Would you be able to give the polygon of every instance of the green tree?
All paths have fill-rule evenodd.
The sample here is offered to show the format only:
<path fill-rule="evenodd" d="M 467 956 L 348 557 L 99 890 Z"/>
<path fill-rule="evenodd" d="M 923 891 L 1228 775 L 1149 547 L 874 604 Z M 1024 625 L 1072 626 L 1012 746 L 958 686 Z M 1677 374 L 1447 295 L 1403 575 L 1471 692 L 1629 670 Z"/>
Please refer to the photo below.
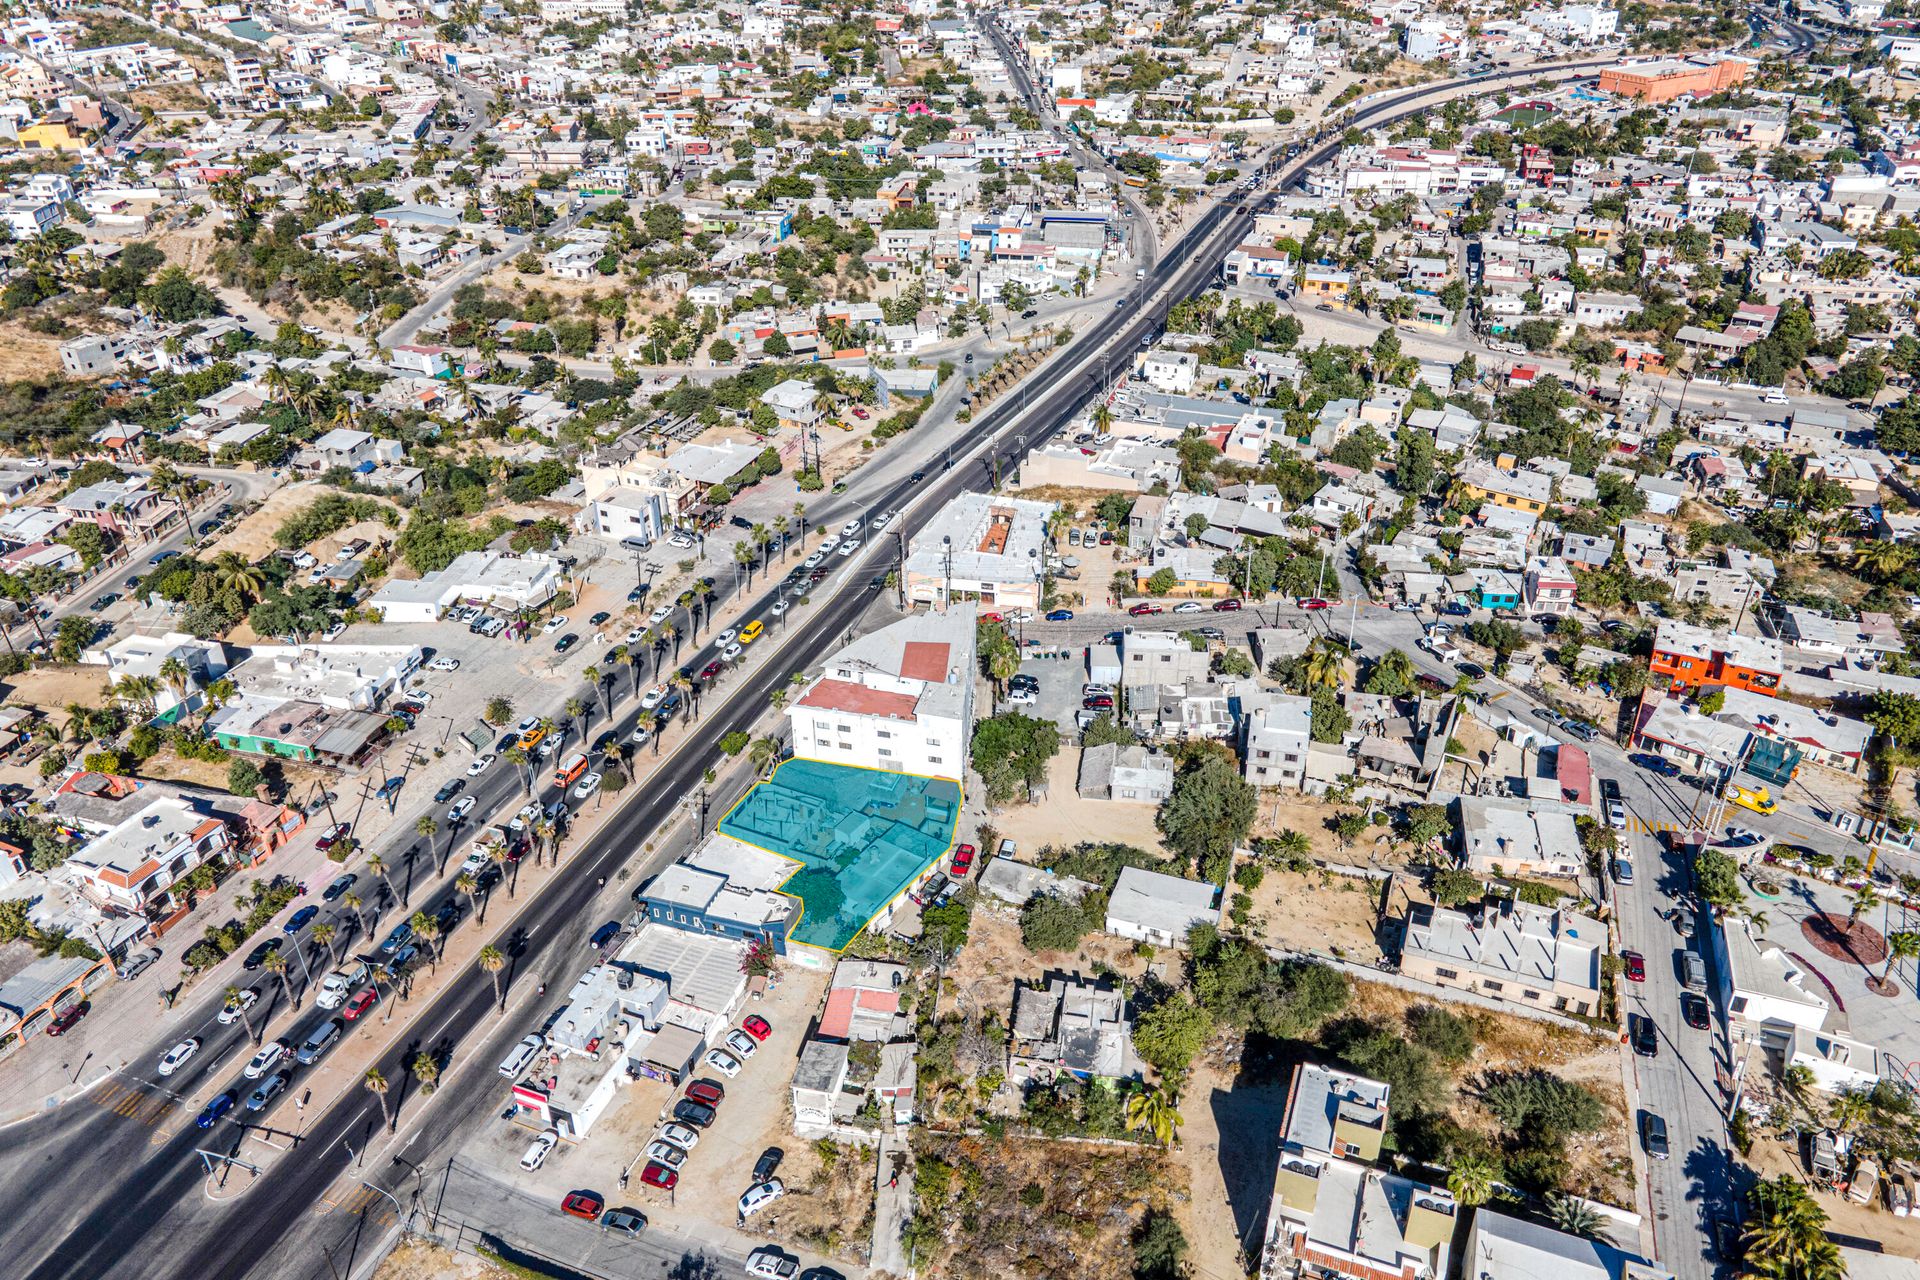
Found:
<path fill-rule="evenodd" d="M 1072 951 L 1092 928 L 1082 904 L 1045 892 L 1033 896 L 1022 908 L 1020 922 L 1023 944 L 1031 951 Z"/>
<path fill-rule="evenodd" d="M 1217 885 L 1224 885 L 1233 850 L 1246 840 L 1256 816 L 1257 790 L 1243 779 L 1234 764 L 1222 755 L 1211 751 L 1196 756 L 1177 776 L 1170 795 L 1157 814 L 1156 825 L 1165 836 L 1168 846 L 1186 866 L 1197 867 L 1202 877 Z"/>
<path fill-rule="evenodd" d="M 235 757 L 229 764 L 227 778 L 228 791 L 233 795 L 252 797 L 267 781 L 265 773 L 258 764 L 249 758 Z"/>
<path fill-rule="evenodd" d="M 1455 907 L 1468 903 L 1477 902 L 1486 895 L 1485 885 L 1470 872 L 1456 868 L 1448 868 L 1435 873 L 1429 886 L 1429 890 L 1435 901 L 1442 906 Z"/>
<path fill-rule="evenodd" d="M 1059 749 L 1059 734 L 1056 724 L 1015 713 L 1007 713 L 984 720 L 976 728 L 971 749 L 972 766 L 986 784 L 989 802 L 996 805 L 1013 802 L 1045 779 L 1049 762 Z"/>
<path fill-rule="evenodd" d="M 1162 1145 L 1170 1144 L 1184 1119 L 1176 1108 L 1173 1097 L 1163 1088 L 1152 1088 L 1128 1094 L 1125 1110 L 1127 1130 L 1146 1130 Z"/>
<path fill-rule="evenodd" d="M 1162 1079 L 1177 1078 L 1185 1072 L 1194 1058 L 1205 1046 L 1213 1031 L 1213 1016 L 1184 992 L 1152 1006 L 1136 1020 L 1133 1032 L 1134 1045 L 1144 1060 L 1153 1066 Z"/>

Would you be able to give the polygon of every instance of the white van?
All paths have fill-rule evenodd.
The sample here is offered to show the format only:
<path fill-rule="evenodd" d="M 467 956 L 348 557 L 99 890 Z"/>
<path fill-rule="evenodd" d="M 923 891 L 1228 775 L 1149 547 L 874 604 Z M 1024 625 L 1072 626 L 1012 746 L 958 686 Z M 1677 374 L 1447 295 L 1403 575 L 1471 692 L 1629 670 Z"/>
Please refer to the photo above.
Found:
<path fill-rule="evenodd" d="M 500 1064 L 498 1069 L 501 1076 L 509 1080 L 516 1080 L 545 1046 L 544 1038 L 537 1034 L 529 1034 L 521 1039 Z"/>

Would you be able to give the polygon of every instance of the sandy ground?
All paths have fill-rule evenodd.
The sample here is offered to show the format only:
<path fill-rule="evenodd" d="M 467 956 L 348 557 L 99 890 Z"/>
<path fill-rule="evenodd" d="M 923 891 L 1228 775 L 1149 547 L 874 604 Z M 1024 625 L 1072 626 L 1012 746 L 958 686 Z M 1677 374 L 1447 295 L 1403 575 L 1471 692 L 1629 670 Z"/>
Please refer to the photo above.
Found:
<path fill-rule="evenodd" d="M 993 815 L 993 823 L 1001 837 L 1015 840 L 1023 861 L 1031 861 L 1038 850 L 1048 845 L 1071 846 L 1093 839 L 1129 844 L 1164 854 L 1155 820 L 1159 808 L 1153 804 L 1087 800 L 1076 795 L 1079 750 L 1069 746 L 1054 757 L 1049 766 L 1049 794 L 1042 803 L 1006 807 Z"/>
<path fill-rule="evenodd" d="M 457 1254 L 441 1246 L 415 1240 L 403 1239 L 388 1255 L 374 1273 L 373 1280 L 510 1280 L 511 1273 L 502 1268 L 469 1255 Z"/>
<path fill-rule="evenodd" d="M 210 560 L 222 552 L 230 550 L 238 552 L 250 562 L 258 561 L 277 549 L 273 535 L 284 521 L 330 489 L 315 482 L 299 482 L 285 485 L 269 492 L 258 508 L 238 521 L 224 533 L 195 554 L 204 560 Z"/>
<path fill-rule="evenodd" d="M 1367 963 L 1380 957 L 1373 926 L 1380 885 L 1330 873 L 1297 873 L 1268 868 L 1259 886 L 1252 893 L 1254 934 L 1272 945 L 1330 953 Z"/>
<path fill-rule="evenodd" d="M 1256 1242 L 1272 1196 L 1276 1148 L 1272 1142 L 1246 1140 L 1250 1134 L 1278 1134 L 1285 1113 L 1287 1086 L 1236 1084 L 1230 1073 L 1204 1061 L 1197 1066 L 1182 1095 L 1179 1109 L 1185 1120 L 1175 1158 L 1185 1164 L 1192 1194 L 1179 1208 L 1179 1218 L 1193 1249 L 1190 1257 L 1191 1273 L 1203 1280 L 1225 1280 L 1248 1274 L 1240 1259 L 1243 1246 Z M 1230 1137 L 1223 1150 L 1221 1138 L 1223 1131 Z"/>
<path fill-rule="evenodd" d="M 35 332 L 19 324 L 0 325 L 0 380 L 43 379 L 60 369 L 59 347 L 61 339 Z"/>
<path fill-rule="evenodd" d="M 92 666 L 64 666 L 47 663 L 9 678 L 8 706 L 35 706 L 63 724 L 66 718 L 63 708 L 72 702 L 91 707 L 102 705 L 105 700 L 102 691 L 107 682 L 107 668 Z"/>

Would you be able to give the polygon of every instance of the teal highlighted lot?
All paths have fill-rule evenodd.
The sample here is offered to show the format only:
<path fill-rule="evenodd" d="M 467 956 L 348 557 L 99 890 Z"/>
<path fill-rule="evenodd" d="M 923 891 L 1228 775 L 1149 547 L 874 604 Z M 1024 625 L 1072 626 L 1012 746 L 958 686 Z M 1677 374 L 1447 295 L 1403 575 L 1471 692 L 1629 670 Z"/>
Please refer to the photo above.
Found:
<path fill-rule="evenodd" d="M 721 833 L 797 862 L 794 873 L 780 888 L 802 900 L 803 912 L 790 937 L 797 942 L 834 951 L 843 950 L 866 924 L 951 846 L 961 806 L 961 790 L 957 782 L 801 759 L 784 762 L 769 779 L 754 786 L 719 823 Z"/>

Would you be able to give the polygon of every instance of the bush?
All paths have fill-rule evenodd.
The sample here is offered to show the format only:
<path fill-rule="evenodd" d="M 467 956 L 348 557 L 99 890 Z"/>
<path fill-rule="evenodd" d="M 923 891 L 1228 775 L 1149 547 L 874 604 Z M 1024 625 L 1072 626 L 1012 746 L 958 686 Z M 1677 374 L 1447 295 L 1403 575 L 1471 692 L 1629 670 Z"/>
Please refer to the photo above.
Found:
<path fill-rule="evenodd" d="M 1187 1273 L 1186 1261 L 1189 1244 L 1179 1224 L 1172 1215 L 1162 1210 L 1152 1210 L 1145 1215 L 1133 1238 L 1135 1280 L 1181 1280 Z"/>
<path fill-rule="evenodd" d="M 1031 951 L 1067 951 L 1076 948 L 1091 926 L 1084 905 L 1044 892 L 1029 900 L 1022 909 L 1020 920 L 1023 944 Z"/>
<path fill-rule="evenodd" d="M 1472 1054 L 1477 1044 L 1477 1035 L 1468 1021 L 1439 1006 L 1423 1005 L 1407 1010 L 1406 1019 L 1414 1041 L 1445 1061 L 1456 1064 L 1466 1061 Z"/>
<path fill-rule="evenodd" d="M 1554 1141 L 1571 1134 L 1596 1130 L 1606 1121 L 1606 1108 L 1590 1090 L 1541 1070 L 1499 1073 L 1488 1077 L 1481 1090 L 1481 1102 L 1510 1132 L 1527 1135 L 1533 1141 Z"/>
<path fill-rule="evenodd" d="M 230 793 L 237 796 L 253 796 L 266 782 L 266 775 L 259 765 L 247 758 L 236 758 L 228 765 L 227 784 Z"/>
<path fill-rule="evenodd" d="M 750 735 L 743 731 L 735 731 L 727 734 L 721 738 L 718 745 L 720 749 L 725 755 L 732 757 L 736 756 L 747 747 L 750 741 Z"/>
<path fill-rule="evenodd" d="M 1485 893 L 1485 886 L 1480 880 L 1469 872 L 1458 869 L 1446 869 L 1435 874 L 1429 887 L 1434 900 L 1442 906 L 1453 907 L 1480 901 Z"/>

